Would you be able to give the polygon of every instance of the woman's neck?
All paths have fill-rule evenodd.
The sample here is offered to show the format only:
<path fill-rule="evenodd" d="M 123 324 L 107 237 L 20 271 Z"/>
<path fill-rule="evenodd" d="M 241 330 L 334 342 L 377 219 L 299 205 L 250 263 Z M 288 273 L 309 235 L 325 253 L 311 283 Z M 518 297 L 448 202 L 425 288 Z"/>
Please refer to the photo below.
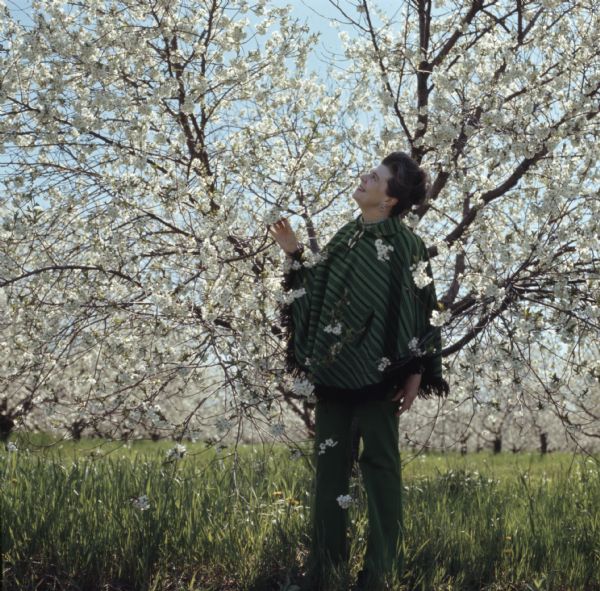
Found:
<path fill-rule="evenodd" d="M 386 215 L 385 217 L 378 219 L 365 219 L 364 213 L 362 216 L 362 220 L 364 225 L 371 225 L 383 222 L 384 221 L 389 218 Z"/>

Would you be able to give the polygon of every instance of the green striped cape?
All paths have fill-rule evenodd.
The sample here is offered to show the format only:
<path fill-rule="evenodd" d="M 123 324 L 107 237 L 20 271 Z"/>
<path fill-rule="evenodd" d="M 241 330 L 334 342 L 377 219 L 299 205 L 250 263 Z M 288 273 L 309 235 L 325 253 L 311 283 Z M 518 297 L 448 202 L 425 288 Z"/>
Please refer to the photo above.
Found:
<path fill-rule="evenodd" d="M 311 383 L 348 389 L 358 389 L 389 380 L 400 388 L 409 373 L 422 373 L 419 397 L 448 396 L 449 386 L 442 376 L 441 331 L 429 322 L 432 311 L 439 308 L 426 245 L 399 217 L 391 217 L 377 224 L 365 225 L 360 214 L 357 218 L 341 227 L 321 252 L 312 256 L 301 250 L 285 260 L 283 285 L 285 299 L 280 308 L 281 322 L 286 334 L 286 368 L 293 376 L 307 378 Z M 413 274 L 414 265 L 419 264 L 420 273 Z"/>

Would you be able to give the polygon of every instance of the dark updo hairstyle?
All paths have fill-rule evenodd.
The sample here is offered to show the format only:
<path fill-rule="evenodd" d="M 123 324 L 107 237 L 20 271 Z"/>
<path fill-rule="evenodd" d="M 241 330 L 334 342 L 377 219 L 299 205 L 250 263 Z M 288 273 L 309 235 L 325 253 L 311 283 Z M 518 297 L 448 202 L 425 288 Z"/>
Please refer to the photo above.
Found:
<path fill-rule="evenodd" d="M 391 153 L 384 158 L 381 163 L 388 167 L 393 176 L 388 179 L 386 191 L 387 195 L 398 199 L 397 204 L 390 210 L 390 217 L 407 213 L 414 206 L 421 205 L 425 200 L 427 196 L 429 188 L 429 178 L 427 173 L 419 166 L 417 162 L 404 152 L 399 151 Z"/>

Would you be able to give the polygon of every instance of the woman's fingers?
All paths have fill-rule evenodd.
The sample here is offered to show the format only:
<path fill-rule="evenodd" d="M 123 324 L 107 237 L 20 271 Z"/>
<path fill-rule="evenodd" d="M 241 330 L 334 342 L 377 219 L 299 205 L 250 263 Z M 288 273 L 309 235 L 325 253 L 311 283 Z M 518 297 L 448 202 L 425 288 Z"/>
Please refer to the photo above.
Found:
<path fill-rule="evenodd" d="M 280 223 L 279 221 L 272 224 L 268 225 L 268 228 L 271 233 L 278 233 L 280 230 L 281 228 Z"/>
<path fill-rule="evenodd" d="M 281 220 L 269 226 L 269 230 L 273 235 L 278 234 L 283 235 L 288 234 L 292 232 L 291 228 L 287 220 Z"/>
<path fill-rule="evenodd" d="M 282 220 L 279 220 L 276 224 L 278 231 L 283 232 L 287 230 L 287 223 Z"/>
<path fill-rule="evenodd" d="M 282 229 L 287 226 L 289 226 L 289 225 L 286 218 L 282 218 L 284 219 L 277 221 L 272 224 L 268 225 L 269 230 L 271 230 L 274 228 L 279 229 L 277 230 Z"/>
<path fill-rule="evenodd" d="M 404 396 L 404 392 L 403 389 L 400 389 L 395 395 L 392 399 L 393 401 L 397 401 L 401 400 Z"/>
<path fill-rule="evenodd" d="M 410 403 L 407 403 L 407 399 L 404 399 L 402 404 L 396 413 L 396 416 L 398 416 L 407 411 L 410 407 Z"/>

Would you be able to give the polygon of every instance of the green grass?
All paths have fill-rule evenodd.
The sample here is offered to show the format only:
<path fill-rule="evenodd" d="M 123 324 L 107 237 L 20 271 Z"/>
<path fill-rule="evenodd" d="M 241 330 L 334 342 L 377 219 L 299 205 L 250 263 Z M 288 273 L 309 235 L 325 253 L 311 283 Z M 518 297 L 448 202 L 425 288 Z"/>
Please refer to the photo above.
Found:
<path fill-rule="evenodd" d="M 53 445 L 48 435 L 16 435 L 12 439 L 20 451 L 11 453 L 0 450 L 2 537 L 4 590 L 50 589 L 121 590 L 281 590 L 303 566 L 309 540 L 309 497 L 312 483 L 311 442 L 301 442 L 305 457 L 293 460 L 285 446 L 239 446 L 235 470 L 232 447 L 217 454 L 202 443 L 185 443 L 188 450 L 185 459 L 166 463 L 166 452 L 173 442 L 108 442 L 90 439 Z M 405 573 L 399 590 L 600 590 L 600 478 L 597 460 L 565 453 L 540 454 L 430 454 L 418 456 L 403 450 L 405 546 Z M 358 474 L 352 480 L 350 493 L 359 501 L 349 509 L 351 549 L 350 576 L 356 576 L 365 550 L 367 522 L 365 495 Z M 151 506 L 145 511 L 133 506 L 129 499 L 146 494 Z"/>

